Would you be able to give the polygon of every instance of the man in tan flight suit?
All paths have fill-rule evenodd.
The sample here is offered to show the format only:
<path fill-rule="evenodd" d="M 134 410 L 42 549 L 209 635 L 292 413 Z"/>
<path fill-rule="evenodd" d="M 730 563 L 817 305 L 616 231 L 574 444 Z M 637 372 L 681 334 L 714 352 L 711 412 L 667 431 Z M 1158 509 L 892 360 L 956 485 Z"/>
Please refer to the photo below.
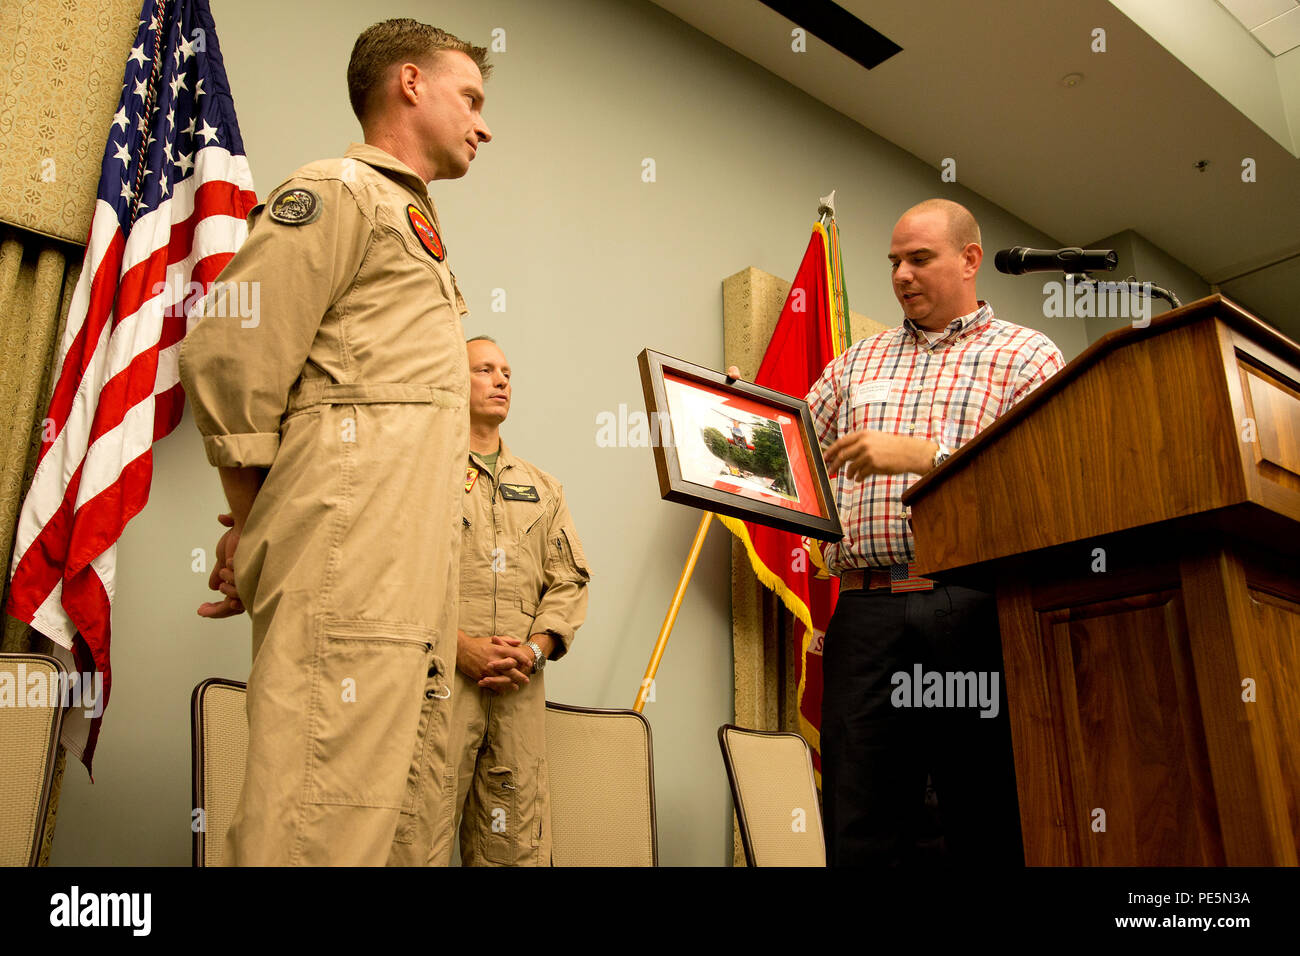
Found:
<path fill-rule="evenodd" d="M 470 455 L 461 483 L 464 510 L 453 751 L 459 761 L 457 805 L 462 814 L 460 829 L 461 858 L 465 865 L 550 865 L 551 841 L 545 734 L 545 690 L 541 673 L 547 662 L 564 656 L 586 615 L 589 568 L 558 480 L 512 454 L 498 434 L 511 406 L 510 369 L 503 353 L 489 337 L 477 337 L 468 342 L 470 381 Z"/>
<path fill-rule="evenodd" d="M 449 760 L 451 665 L 455 654 L 463 471 L 468 448 L 468 376 L 460 317 L 466 310 L 451 270 L 427 181 L 462 177 L 489 131 L 481 116 L 487 51 L 411 19 L 374 24 L 357 39 L 348 69 L 349 94 L 366 138 L 339 158 L 305 165 L 249 214 L 250 236 L 222 274 L 182 347 L 181 376 L 211 463 L 219 468 L 235 524 L 218 545 L 227 603 L 206 617 L 238 612 L 240 596 L 253 619 L 253 661 L 248 683 L 249 742 L 245 780 L 224 850 L 227 865 L 443 863 L 450 861 L 455 767 Z M 238 283 L 258 284 L 261 311 L 250 320 L 223 306 L 223 297 Z"/>

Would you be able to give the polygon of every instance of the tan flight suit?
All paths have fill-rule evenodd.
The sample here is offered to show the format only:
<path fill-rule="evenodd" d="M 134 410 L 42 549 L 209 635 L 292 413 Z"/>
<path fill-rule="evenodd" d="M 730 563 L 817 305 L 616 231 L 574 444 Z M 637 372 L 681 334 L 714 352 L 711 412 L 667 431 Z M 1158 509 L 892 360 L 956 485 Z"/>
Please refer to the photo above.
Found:
<path fill-rule="evenodd" d="M 269 468 L 233 557 L 237 589 L 251 617 L 253 662 L 248 684 L 249 743 L 245 781 L 225 848 L 228 865 L 371 865 L 449 862 L 453 829 L 454 763 L 447 760 L 455 651 L 462 491 L 468 443 L 468 371 L 461 316 L 466 310 L 451 272 L 427 247 L 445 252 L 427 186 L 411 169 L 377 147 L 353 144 L 344 157 L 305 165 L 249 214 L 250 236 L 220 276 L 221 283 L 260 283 L 260 315 L 250 321 L 210 293 L 201 318 L 184 340 L 180 362 L 182 380 L 213 466 Z M 439 231 L 438 243 L 422 240 L 407 206 Z"/>
<path fill-rule="evenodd" d="M 486 640 L 497 634 L 527 641 L 532 634 L 551 633 L 556 643 L 548 662 L 564 656 L 586 614 L 590 572 L 559 482 L 547 473 L 512 455 L 502 440 L 495 477 L 479 456 L 471 455 L 461 483 L 464 510 L 459 628 L 475 639 Z M 459 760 L 457 803 L 460 813 L 461 860 L 465 865 L 550 865 L 551 841 L 545 735 L 545 674 L 532 674 L 526 687 L 500 694 L 484 689 L 457 669 L 453 745 Z"/>

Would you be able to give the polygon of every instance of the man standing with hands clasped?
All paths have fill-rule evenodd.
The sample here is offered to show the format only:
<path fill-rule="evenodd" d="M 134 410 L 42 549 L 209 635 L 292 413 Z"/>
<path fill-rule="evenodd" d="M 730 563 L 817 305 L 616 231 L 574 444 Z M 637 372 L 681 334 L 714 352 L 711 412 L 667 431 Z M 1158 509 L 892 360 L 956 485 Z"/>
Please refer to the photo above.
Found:
<path fill-rule="evenodd" d="M 902 492 L 1065 365 L 1059 349 L 1040 333 L 995 318 L 991 305 L 976 298 L 975 282 L 983 256 L 978 225 L 968 210 L 950 200 L 930 199 L 907 210 L 894 227 L 889 253 L 895 294 L 903 309 L 903 325 L 856 342 L 826 368 L 806 397 L 830 471 L 846 536 L 822 547 L 828 566 L 841 580 L 838 602 L 825 637 L 821 747 L 825 828 L 830 865 L 909 866 L 929 773 L 938 794 L 948 860 L 959 866 L 1024 865 L 996 607 L 991 594 L 919 579 L 910 571 L 915 552 Z M 918 664 L 923 672 L 977 674 L 990 689 L 996 681 L 996 700 L 920 708 L 895 706 L 896 674 L 912 676 Z"/>
<path fill-rule="evenodd" d="M 544 666 L 566 653 L 587 612 L 589 568 L 559 481 L 513 454 L 500 437 L 500 427 L 508 417 L 512 395 L 511 370 L 503 352 L 491 338 L 482 335 L 467 342 L 470 376 L 470 453 L 465 477 L 460 609 L 452 750 L 458 763 L 457 802 L 462 862 L 472 866 L 510 865 L 547 866 L 551 861 L 548 767 L 546 758 Z"/>
<path fill-rule="evenodd" d="M 211 463 L 219 468 L 234 524 L 218 546 L 217 584 L 227 598 L 199 612 L 222 617 L 246 605 L 252 621 L 253 655 L 247 698 L 249 737 L 245 779 L 225 846 L 225 863 L 236 865 L 369 865 L 447 863 L 451 852 L 455 767 L 449 753 L 464 466 L 468 449 L 468 373 L 460 316 L 465 312 L 427 182 L 464 176 L 489 131 L 482 118 L 487 51 L 415 20 L 397 19 L 370 26 L 356 41 L 347 72 L 350 99 L 365 136 L 341 157 L 305 165 L 250 213 L 250 237 L 224 270 L 217 288 L 245 282 L 259 289 L 260 313 L 250 321 L 227 317 L 215 290 L 182 345 L 181 376 Z"/>

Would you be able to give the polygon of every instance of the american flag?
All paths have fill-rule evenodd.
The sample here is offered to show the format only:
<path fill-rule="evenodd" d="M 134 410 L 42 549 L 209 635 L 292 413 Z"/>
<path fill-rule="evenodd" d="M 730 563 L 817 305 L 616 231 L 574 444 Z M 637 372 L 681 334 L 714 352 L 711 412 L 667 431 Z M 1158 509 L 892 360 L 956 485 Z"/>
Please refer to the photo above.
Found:
<path fill-rule="evenodd" d="M 74 654 L 79 671 L 101 673 L 105 705 L 111 688 L 110 644 L 116 544 L 125 526 L 147 503 L 152 473 L 152 444 L 172 431 L 182 417 L 184 397 L 178 374 L 179 347 L 186 330 L 186 312 L 219 274 L 247 235 L 245 216 L 257 202 L 208 3 L 204 0 L 146 0 L 124 73 L 123 90 L 108 135 L 83 267 L 70 307 L 35 474 L 17 523 L 8 612 Z M 90 768 L 102 718 L 65 725 L 64 744 Z"/>
<path fill-rule="evenodd" d="M 926 590 L 932 590 L 934 586 L 934 580 L 917 576 L 915 572 L 916 562 L 910 562 L 906 564 L 895 564 L 890 567 L 890 589 L 892 593 Z"/>

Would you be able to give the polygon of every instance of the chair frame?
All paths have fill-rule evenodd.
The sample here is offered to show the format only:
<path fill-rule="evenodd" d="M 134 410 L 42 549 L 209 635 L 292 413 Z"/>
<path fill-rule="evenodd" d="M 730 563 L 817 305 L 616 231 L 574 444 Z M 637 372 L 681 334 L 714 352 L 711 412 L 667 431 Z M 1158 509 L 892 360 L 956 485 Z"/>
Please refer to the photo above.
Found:
<path fill-rule="evenodd" d="M 200 732 L 203 694 L 209 689 L 216 686 L 224 686 L 247 690 L 247 683 L 224 678 L 211 677 L 203 680 L 194 688 L 191 698 L 192 778 L 192 808 L 204 810 L 204 828 L 192 833 L 192 866 L 205 868 L 204 853 L 206 846 L 206 810 L 203 787 L 204 777 L 204 765 L 203 738 Z"/>
<path fill-rule="evenodd" d="M 790 731 L 763 731 L 728 723 L 718 727 L 718 740 L 732 795 L 747 866 L 757 867 L 754 850 L 738 782 L 734 770 L 732 756 L 727 739 L 727 732 L 732 730 L 748 734 L 770 737 L 793 737 L 798 739 L 803 746 L 811 768 L 811 750 L 806 740 L 801 734 Z M 820 806 L 817 806 L 817 824 L 822 829 L 823 845 L 825 840 L 824 827 Z M 810 780 L 813 784 L 814 796 L 817 792 L 815 778 L 810 773 Z"/>
<path fill-rule="evenodd" d="M 643 713 L 630 709 L 618 708 L 598 708 L 556 703 L 548 700 L 545 708 L 559 712 L 601 716 L 608 715 L 633 716 L 641 721 L 644 726 L 646 734 L 646 754 L 649 792 L 650 820 L 650 832 L 652 847 L 652 866 L 659 866 L 656 791 L 654 777 L 654 763 L 652 729 L 650 723 Z"/>
<path fill-rule="evenodd" d="M 206 810 L 203 790 L 204 768 L 203 736 L 200 732 L 203 694 L 211 687 L 224 686 L 246 690 L 247 683 L 216 677 L 203 680 L 194 688 L 191 698 L 192 778 L 192 802 L 194 808 Z M 657 814 L 651 725 L 644 715 L 633 710 L 614 708 L 594 708 L 563 704 L 547 701 L 546 708 L 560 712 L 597 716 L 615 715 L 620 716 L 633 716 L 643 723 L 646 733 L 647 782 L 649 787 L 650 829 L 652 848 L 652 865 L 658 866 L 658 847 Z M 192 834 L 192 862 L 194 867 L 205 867 L 206 827 Z"/>
<path fill-rule="evenodd" d="M 65 709 L 61 700 L 56 708 L 46 749 L 44 778 L 39 799 L 38 819 L 34 829 L 32 846 L 29 854 L 27 866 L 38 867 L 49 814 L 49 808 Z M 53 664 L 58 674 L 67 674 L 67 669 L 63 663 L 53 656 L 32 652 L 12 652 L 0 654 L 0 661 L 11 661 L 16 663 L 22 661 Z"/>

